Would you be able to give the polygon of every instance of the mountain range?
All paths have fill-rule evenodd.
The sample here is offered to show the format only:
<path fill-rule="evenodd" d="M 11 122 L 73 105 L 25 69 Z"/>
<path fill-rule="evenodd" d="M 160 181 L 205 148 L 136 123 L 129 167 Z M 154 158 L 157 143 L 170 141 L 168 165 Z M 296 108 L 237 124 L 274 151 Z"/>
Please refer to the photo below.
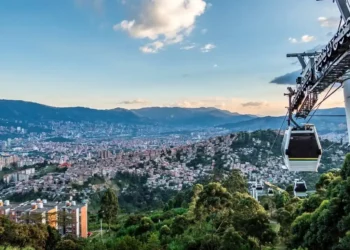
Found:
<path fill-rule="evenodd" d="M 318 110 L 308 123 L 311 123 L 316 125 L 318 131 L 323 133 L 336 132 L 346 131 L 346 125 L 345 108 L 331 108 L 329 109 L 322 109 Z M 224 128 L 234 132 L 237 131 L 247 131 L 251 130 L 253 131 L 261 129 L 261 130 L 272 129 L 277 129 L 281 128 L 281 125 L 286 118 L 283 116 L 275 117 L 267 116 L 265 117 L 260 117 L 251 119 L 251 120 L 239 122 L 223 124 L 219 125 L 218 127 Z M 299 124 L 306 123 L 309 118 L 305 120 L 301 119 L 295 119 Z M 287 126 L 287 122 L 285 121 L 282 127 L 284 130 Z"/>
<path fill-rule="evenodd" d="M 129 110 L 120 108 L 105 110 L 101 110 L 79 107 L 58 108 L 31 102 L 12 100 L 0 100 L 0 119 L 13 120 L 20 120 L 32 122 L 57 121 L 64 121 L 83 122 L 81 121 L 94 122 L 101 121 L 114 123 L 137 124 L 154 124 L 177 127 L 181 126 L 188 127 L 218 127 L 232 131 L 267 129 L 279 129 L 284 119 L 284 116 L 272 117 L 273 116 L 260 117 L 253 115 L 235 113 L 215 108 L 191 108 L 169 107 L 153 107 Z M 345 111 L 344 108 L 333 108 L 329 109 L 318 110 L 311 122 L 316 124 L 319 131 L 327 132 L 334 131 L 345 131 L 346 127 Z M 340 115 L 341 116 L 331 117 L 325 115 Z"/>
<path fill-rule="evenodd" d="M 51 120 L 58 121 L 75 121 L 73 122 L 87 121 L 91 122 L 98 121 L 139 124 L 156 124 L 182 126 L 213 126 L 221 124 L 239 122 L 249 120 L 256 117 L 252 115 L 243 115 L 213 108 L 176 108 L 162 107 L 146 108 L 130 110 L 119 108 L 108 110 L 101 110 L 79 107 L 58 108 L 31 102 L 11 100 L 0 100 L 0 119 L 15 120 L 38 121 L 38 122 Z"/>

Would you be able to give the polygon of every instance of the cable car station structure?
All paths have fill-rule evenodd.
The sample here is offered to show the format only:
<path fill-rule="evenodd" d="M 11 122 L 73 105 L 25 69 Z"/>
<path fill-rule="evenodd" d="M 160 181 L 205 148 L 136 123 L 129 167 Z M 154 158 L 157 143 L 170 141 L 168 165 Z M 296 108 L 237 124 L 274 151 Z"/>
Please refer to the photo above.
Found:
<path fill-rule="evenodd" d="M 314 125 L 308 124 L 314 113 L 323 102 L 340 88 L 343 86 L 348 132 L 350 136 L 350 7 L 347 0 L 334 0 L 338 6 L 341 14 L 339 27 L 337 32 L 326 46 L 321 52 L 305 53 L 287 54 L 287 57 L 296 57 L 300 62 L 302 69 L 302 73 L 296 80 L 296 86 L 295 90 L 289 87 L 286 95 L 289 97 L 288 118 L 288 129 L 286 130 L 282 144 L 282 154 L 286 165 L 290 171 L 317 171 L 320 161 L 322 153 L 322 149 L 316 129 Z M 300 125 L 293 119 L 305 119 L 310 116 L 306 124 Z M 319 103 L 319 95 L 327 89 L 329 89 L 323 100 Z M 334 88 L 337 83 L 341 86 Z"/>

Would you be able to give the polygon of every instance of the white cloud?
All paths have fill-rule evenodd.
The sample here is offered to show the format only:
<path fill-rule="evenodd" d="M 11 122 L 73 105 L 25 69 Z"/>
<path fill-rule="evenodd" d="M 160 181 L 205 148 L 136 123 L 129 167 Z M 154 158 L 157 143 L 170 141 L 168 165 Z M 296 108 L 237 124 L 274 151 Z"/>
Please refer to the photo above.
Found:
<path fill-rule="evenodd" d="M 317 39 L 313 36 L 307 35 L 305 35 L 301 37 L 301 42 L 306 43 L 311 42 Z"/>
<path fill-rule="evenodd" d="M 190 50 L 195 48 L 197 46 L 194 44 L 189 44 L 191 45 L 187 45 L 180 48 L 182 50 Z"/>
<path fill-rule="evenodd" d="M 316 40 L 316 37 L 314 36 L 308 35 L 304 35 L 299 39 L 301 40 L 299 40 L 295 38 L 290 37 L 288 40 L 289 42 L 294 44 L 299 43 L 308 43 Z"/>
<path fill-rule="evenodd" d="M 127 105 L 143 104 L 145 105 L 146 104 L 150 104 L 150 102 L 146 100 L 142 99 L 136 99 L 134 100 L 127 100 L 119 102 L 116 104 Z"/>
<path fill-rule="evenodd" d="M 213 44 L 207 44 L 201 48 L 202 53 L 207 53 L 211 51 L 213 49 L 217 47 Z"/>
<path fill-rule="evenodd" d="M 291 37 L 287 40 L 292 43 L 297 43 L 298 42 L 296 38 L 291 38 Z"/>
<path fill-rule="evenodd" d="M 138 15 L 133 20 L 125 20 L 113 26 L 113 30 L 122 30 L 128 33 L 131 37 L 139 39 L 148 39 L 156 42 L 160 42 L 164 45 L 175 44 L 181 42 L 187 36 L 191 34 L 194 28 L 197 17 L 201 16 L 205 12 L 207 4 L 204 0 L 173 0 L 169 1 L 161 0 L 144 0 L 144 4 L 142 5 Z"/>
<path fill-rule="evenodd" d="M 319 24 L 320 22 L 321 27 L 329 27 L 333 28 L 334 27 L 338 27 L 339 23 L 339 19 L 334 17 L 328 17 L 330 18 L 324 17 L 319 17 L 318 20 Z"/>
<path fill-rule="evenodd" d="M 283 111 L 284 101 L 277 101 L 255 100 L 251 100 L 243 98 L 216 97 L 209 97 L 203 98 L 189 97 L 182 99 L 167 104 L 161 105 L 167 107 L 180 107 L 189 108 L 210 107 L 214 107 L 219 109 L 226 110 L 233 112 L 245 113 L 249 113 L 261 115 L 281 115 Z"/>
<path fill-rule="evenodd" d="M 216 64 L 214 64 L 213 67 L 216 68 L 219 66 Z"/>
<path fill-rule="evenodd" d="M 144 53 L 156 53 L 161 49 L 164 47 L 164 43 L 160 41 L 155 41 L 155 42 L 147 44 L 147 45 L 140 47 L 140 50 Z"/>
<path fill-rule="evenodd" d="M 206 29 L 202 29 L 201 32 L 203 35 L 206 34 L 208 30 Z"/>
<path fill-rule="evenodd" d="M 268 103 L 264 102 L 258 102 L 250 101 L 248 102 L 242 103 L 240 104 L 244 107 L 259 108 L 263 107 L 264 106 L 268 106 Z"/>

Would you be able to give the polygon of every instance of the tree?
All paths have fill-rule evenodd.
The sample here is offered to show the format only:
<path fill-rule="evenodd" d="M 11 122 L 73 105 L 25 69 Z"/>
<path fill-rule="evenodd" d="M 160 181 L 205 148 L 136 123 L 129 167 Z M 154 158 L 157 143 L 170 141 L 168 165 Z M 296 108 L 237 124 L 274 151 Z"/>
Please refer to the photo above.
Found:
<path fill-rule="evenodd" d="M 291 197 L 295 196 L 294 195 L 294 186 L 293 185 L 289 185 L 286 187 L 286 191 L 290 196 Z"/>
<path fill-rule="evenodd" d="M 262 245 L 274 243 L 277 237 L 277 235 L 272 229 L 268 218 L 266 212 L 260 210 L 255 214 L 251 216 L 241 216 L 239 217 L 235 216 L 235 220 L 234 225 L 238 228 L 236 229 L 243 232 L 248 236 L 250 236 L 255 238 L 259 240 L 259 244 L 261 248 Z"/>
<path fill-rule="evenodd" d="M 19 248 L 23 248 L 29 245 L 30 245 L 30 240 L 31 240 L 29 236 L 29 225 L 25 224 L 17 224 L 12 226 L 14 227 L 12 228 L 14 235 L 13 239 L 12 244 L 19 247 Z"/>
<path fill-rule="evenodd" d="M 37 249 L 45 249 L 46 244 L 48 237 L 49 233 L 48 235 L 47 229 L 45 225 L 41 224 L 42 225 L 28 225 L 28 231 L 29 229 L 28 235 L 29 241 L 29 245 L 36 248 Z"/>
<path fill-rule="evenodd" d="M 245 179 L 244 179 L 240 170 L 234 169 L 231 173 L 229 177 L 224 181 L 223 186 L 232 194 L 236 192 L 243 193 L 248 193 L 247 183 Z"/>
<path fill-rule="evenodd" d="M 199 195 L 203 190 L 203 186 L 201 184 L 197 184 L 193 187 L 192 192 L 193 190 L 193 195 L 191 201 L 189 205 L 188 217 L 193 219 L 196 206 L 197 200 L 199 199 Z"/>
<path fill-rule="evenodd" d="M 298 247 L 300 246 L 304 247 L 307 245 L 304 239 L 306 235 L 310 229 L 311 218 L 311 214 L 309 213 L 304 213 L 304 214 L 300 216 L 293 222 L 292 227 L 292 232 L 293 234 L 291 244 L 292 242 L 292 246 Z"/>
<path fill-rule="evenodd" d="M 69 240 L 64 240 L 60 241 L 57 245 L 56 250 L 79 250 L 79 245 L 77 245 L 73 240 L 67 239 Z"/>
<path fill-rule="evenodd" d="M 347 154 L 341 170 L 340 174 L 344 181 L 345 180 L 350 176 L 350 154 Z"/>
<path fill-rule="evenodd" d="M 109 229 L 111 224 L 114 220 L 116 220 L 119 208 L 118 203 L 118 199 L 114 191 L 110 188 L 109 187 L 102 197 L 101 202 L 101 207 L 98 213 L 100 218 L 107 222 Z"/>
<path fill-rule="evenodd" d="M 336 247 L 332 248 L 335 250 L 348 250 L 350 245 L 350 231 L 348 231 L 344 237 L 340 239 L 340 240 Z"/>
<path fill-rule="evenodd" d="M 145 245 L 144 250 L 160 250 L 162 249 L 160 241 L 157 235 L 158 234 L 152 233 L 148 239 L 146 246 Z"/>
<path fill-rule="evenodd" d="M 16 239 L 16 231 L 14 230 L 16 225 L 6 217 L 4 216 L 0 216 L 0 239 L 1 245 L 4 245 L 6 250 L 7 245 L 8 246 L 13 245 L 17 245 Z"/>
<path fill-rule="evenodd" d="M 163 225 L 160 229 L 160 237 L 167 236 L 171 234 L 171 230 L 167 225 Z"/>
<path fill-rule="evenodd" d="M 135 215 L 133 214 L 129 216 L 125 222 L 124 226 L 127 227 L 134 225 L 136 225 L 140 222 L 143 217 L 142 215 Z"/>
<path fill-rule="evenodd" d="M 229 227 L 225 232 L 222 238 L 222 240 L 220 250 L 229 250 L 233 249 L 233 245 L 235 250 L 246 250 L 250 249 L 248 241 L 241 236 L 233 227 Z"/>
<path fill-rule="evenodd" d="M 275 195 L 275 201 L 277 210 L 279 208 L 280 208 L 284 207 L 288 202 L 290 199 L 290 197 L 288 193 L 286 192 L 281 192 L 283 193 L 279 193 Z"/>
<path fill-rule="evenodd" d="M 189 224 L 188 220 L 187 219 L 184 215 L 180 215 L 176 217 L 175 218 L 171 226 L 171 229 L 172 235 L 180 235 L 184 233 L 184 232 L 187 228 Z"/>
<path fill-rule="evenodd" d="M 154 227 L 154 224 L 152 220 L 150 219 L 152 218 L 147 217 L 143 217 L 140 222 L 140 224 L 136 231 L 137 234 L 142 234 L 149 231 L 152 231 Z"/>
<path fill-rule="evenodd" d="M 45 250 L 55 250 L 56 248 L 57 243 L 59 242 L 61 238 L 59 232 L 54 228 L 48 225 L 47 228 L 48 235 L 45 246 Z"/>
<path fill-rule="evenodd" d="M 232 205 L 232 196 L 221 184 L 216 182 L 212 182 L 205 186 L 203 191 L 199 194 L 199 198 L 196 203 L 195 213 L 197 218 L 202 218 L 208 215 L 230 209 Z"/>
<path fill-rule="evenodd" d="M 221 244 L 219 235 L 214 234 L 208 234 L 202 239 L 201 243 L 200 250 L 215 250 L 219 249 Z"/>
<path fill-rule="evenodd" d="M 129 236 L 126 236 L 118 239 L 114 249 L 123 250 L 141 250 L 142 248 L 142 244 L 140 241 L 133 237 Z"/>

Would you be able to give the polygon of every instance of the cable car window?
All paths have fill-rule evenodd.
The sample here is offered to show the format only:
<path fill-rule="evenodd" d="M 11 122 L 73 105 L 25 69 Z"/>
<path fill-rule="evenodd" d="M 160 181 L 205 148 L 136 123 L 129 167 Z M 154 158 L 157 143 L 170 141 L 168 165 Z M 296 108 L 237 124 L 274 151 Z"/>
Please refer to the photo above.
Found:
<path fill-rule="evenodd" d="M 296 184 L 296 186 L 294 190 L 296 191 L 294 192 L 306 192 L 307 190 L 306 186 L 304 184 L 300 183 L 301 184 Z"/>
<path fill-rule="evenodd" d="M 314 134 L 313 133 L 310 133 L 306 134 L 293 134 L 291 135 L 288 149 L 288 154 L 289 158 L 318 158 L 320 150 L 318 146 L 317 141 Z"/>

